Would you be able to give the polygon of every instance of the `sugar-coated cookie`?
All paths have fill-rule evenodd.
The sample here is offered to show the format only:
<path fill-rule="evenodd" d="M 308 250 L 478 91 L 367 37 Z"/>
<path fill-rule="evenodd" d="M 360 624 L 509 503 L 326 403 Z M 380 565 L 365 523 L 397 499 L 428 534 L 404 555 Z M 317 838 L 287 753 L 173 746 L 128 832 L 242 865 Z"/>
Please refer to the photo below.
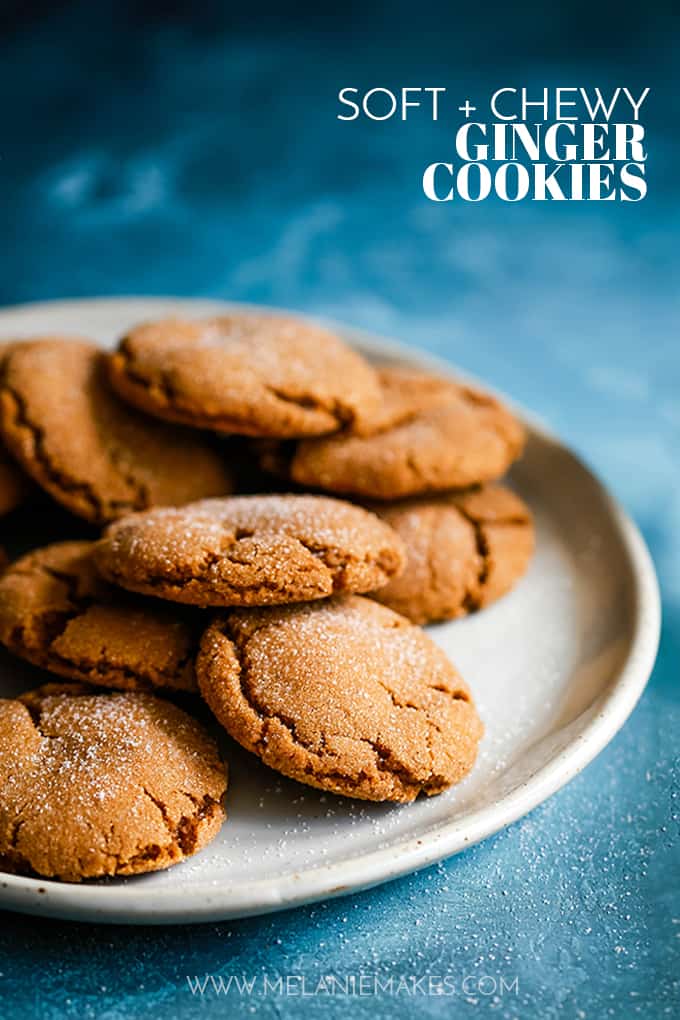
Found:
<path fill-rule="evenodd" d="M 369 499 L 392 500 L 414 495 L 472 486 L 500 478 L 523 450 L 525 432 L 517 419 L 493 396 L 449 380 L 406 369 L 387 367 L 378 372 L 384 395 L 381 410 L 361 435 L 350 429 L 336 435 L 263 449 L 262 466 L 303 486 Z"/>
<path fill-rule="evenodd" d="M 133 511 L 157 505 L 176 504 L 232 491 L 231 476 L 219 454 L 202 438 L 190 431 L 164 425 L 128 407 L 113 394 L 108 386 L 103 353 L 92 343 L 72 339 L 53 337 L 13 343 L 0 368 L 0 433 L 10 451 L 26 472 L 58 501 L 75 514 L 99 524 Z"/>
<path fill-rule="evenodd" d="M 374 594 L 374 598 L 419 624 L 463 616 L 489 604 L 510 590 L 526 570 L 534 548 L 534 530 L 531 512 L 524 502 L 508 488 L 488 485 L 472 491 L 411 499 L 394 504 L 375 504 L 374 509 L 402 536 L 407 552 L 407 564 L 403 573 Z"/>
<path fill-rule="evenodd" d="M 468 689 L 447 658 L 422 630 L 389 609 L 361 596 L 340 596 L 321 603 L 252 610 L 233 610 L 217 616 L 204 634 L 197 663 L 197 675 L 201 692 L 219 721 L 234 739 L 282 774 L 307 784 L 351 797 L 371 800 L 412 801 L 419 793 L 436 794 L 462 779 L 472 768 L 483 729 Z"/>
<path fill-rule="evenodd" d="M 313 600 L 338 592 L 369 591 L 384 584 L 404 567 L 405 553 L 398 535 L 372 512 L 339 500 L 313 495 L 256 495 L 207 500 L 177 508 L 164 508 L 130 516 L 110 525 L 94 552 L 97 566 L 105 578 L 130 590 L 200 606 L 259 605 Z"/>
<path fill-rule="evenodd" d="M 121 396 L 142 409 L 170 421 L 237 434 L 286 438 L 326 434 L 375 412 L 381 395 L 373 367 L 332 333 L 312 323 L 280 315 L 242 312 L 203 320 L 168 319 L 139 326 L 128 333 L 109 361 L 111 383 Z"/>
<path fill-rule="evenodd" d="M 110 585 L 96 574 L 91 555 L 93 542 L 76 541 L 55 544 L 30 553 L 11 564 L 0 577 L 0 641 L 14 654 L 65 678 L 126 690 L 147 690 L 162 688 L 190 691 L 196 690 L 194 662 L 203 621 L 189 610 L 133 595 Z"/>
<path fill-rule="evenodd" d="M 13 872 L 34 874 L 74 882 L 87 878 L 134 874 L 163 869 L 197 852 L 217 835 L 225 817 L 226 770 L 213 740 L 199 723 L 172 704 L 144 693 L 101 692 L 78 684 L 49 684 L 18 699 L 0 700 L 0 869 Z"/>

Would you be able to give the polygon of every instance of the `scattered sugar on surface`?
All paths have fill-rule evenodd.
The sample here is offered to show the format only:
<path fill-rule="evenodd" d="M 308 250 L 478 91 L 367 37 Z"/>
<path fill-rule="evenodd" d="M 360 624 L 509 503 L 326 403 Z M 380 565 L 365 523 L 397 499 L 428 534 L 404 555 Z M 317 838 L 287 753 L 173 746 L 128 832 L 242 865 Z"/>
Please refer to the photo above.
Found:
<path fill-rule="evenodd" d="M 248 644 L 249 669 L 262 695 L 271 703 L 284 703 L 290 694 L 291 685 L 308 677 L 322 677 L 325 686 L 339 691 L 352 690 L 352 696 L 373 700 L 382 685 L 398 691 L 407 687 L 422 691 L 431 673 L 449 679 L 449 665 L 418 628 L 411 626 L 391 626 L 398 618 L 388 610 L 357 597 L 328 602 L 321 605 L 296 606 L 273 611 L 268 617 L 272 626 L 259 631 L 256 639 Z"/>
<path fill-rule="evenodd" d="M 164 715 L 152 709 L 162 703 L 142 696 L 123 693 L 80 697 L 64 696 L 49 697 L 43 704 L 38 727 L 42 735 L 34 752 L 28 756 L 19 748 L 8 749 L 17 767 L 8 773 L 3 792 L 8 799 L 30 789 L 30 814 L 58 813 L 60 802 L 54 799 L 60 795 L 68 797 L 69 810 L 74 811 L 78 805 L 88 814 L 93 802 L 103 806 L 144 785 L 145 776 L 165 764 L 171 764 L 178 786 L 192 789 L 193 766 L 201 759 L 200 747 L 186 743 L 181 727 L 173 740 L 168 740 L 164 725 Z M 130 804 L 129 811 L 140 810 L 140 804 Z"/>
<path fill-rule="evenodd" d="M 428 628 L 428 635 L 445 650 L 471 687 L 486 729 L 475 769 L 460 785 L 439 796 L 404 805 L 384 805 L 350 800 L 301 786 L 277 776 L 229 741 L 225 749 L 232 773 L 227 801 L 228 819 L 215 843 L 171 874 L 154 876 L 153 882 L 192 885 L 198 881 L 220 887 L 226 882 L 250 882 L 332 864 L 376 850 L 392 848 L 406 838 L 415 838 L 482 807 L 491 805 L 531 773 L 534 761 L 540 761 L 540 741 L 550 733 L 562 710 L 571 682 L 582 589 L 588 586 L 587 572 L 577 581 L 565 544 L 554 535 L 546 542 L 548 522 L 538 511 L 539 549 L 528 576 L 512 596 L 468 619 Z M 333 617 L 330 606 L 317 616 L 322 638 Z M 552 605 L 548 625 L 536 629 L 535 619 L 546 619 L 545 604 Z M 298 644 L 304 650 L 307 631 L 298 630 Z M 539 745 L 536 759 L 529 749 L 534 743 Z M 600 569 L 596 556 L 591 569 Z"/>
<path fill-rule="evenodd" d="M 596 534 L 578 553 L 579 565 L 574 569 L 572 544 L 568 547 L 538 509 L 539 549 L 528 576 L 511 596 L 472 618 L 427 629 L 430 637 L 444 648 L 472 689 L 486 728 L 476 767 L 463 783 L 442 795 L 401 806 L 355 802 L 281 779 L 225 737 L 223 750 L 230 766 L 230 786 L 227 798 L 228 818 L 217 840 L 194 858 L 167 872 L 143 878 L 141 882 L 191 891 L 199 883 L 219 887 L 272 878 L 350 859 L 378 849 L 394 847 L 404 839 L 417 837 L 473 810 L 493 804 L 532 771 L 534 756 L 528 749 L 549 735 L 562 711 L 572 683 L 582 603 L 588 608 L 589 571 L 601 573 Z M 530 843 L 529 820 L 520 828 Z M 545 622 L 540 628 L 535 625 L 537 618 Z"/>

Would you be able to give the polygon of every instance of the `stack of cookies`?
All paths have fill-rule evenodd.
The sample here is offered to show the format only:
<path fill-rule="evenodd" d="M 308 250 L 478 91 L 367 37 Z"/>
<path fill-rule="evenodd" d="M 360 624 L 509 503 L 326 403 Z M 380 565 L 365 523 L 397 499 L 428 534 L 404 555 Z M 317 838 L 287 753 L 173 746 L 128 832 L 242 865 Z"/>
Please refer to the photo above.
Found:
<path fill-rule="evenodd" d="M 525 569 L 534 545 L 530 511 L 514 493 L 496 483 L 523 449 L 521 425 L 494 397 L 448 379 L 388 365 L 375 368 L 331 333 L 307 322 L 272 315 L 240 314 L 200 321 L 166 320 L 134 328 L 110 355 L 89 341 L 61 336 L 15 341 L 0 346 L 0 507 L 3 541 L 10 545 L 27 506 L 46 495 L 81 524 L 69 541 L 45 543 L 45 529 L 29 537 L 28 550 L 0 573 L 0 640 L 9 651 L 58 678 L 0 705 L 0 864 L 4 869 L 71 880 L 162 869 L 195 852 L 215 836 L 225 818 L 226 766 L 200 715 L 199 695 L 228 734 L 272 768 L 294 780 L 349 797 L 404 802 L 444 791 L 472 769 L 483 729 L 467 685 L 419 625 L 475 612 L 509 590 Z"/>

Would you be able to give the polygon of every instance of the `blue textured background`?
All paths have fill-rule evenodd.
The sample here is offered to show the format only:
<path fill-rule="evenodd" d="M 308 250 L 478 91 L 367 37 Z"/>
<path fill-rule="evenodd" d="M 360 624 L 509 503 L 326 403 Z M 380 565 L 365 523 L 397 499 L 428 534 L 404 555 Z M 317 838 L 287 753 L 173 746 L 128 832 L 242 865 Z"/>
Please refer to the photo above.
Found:
<path fill-rule="evenodd" d="M 525 820 L 455 859 L 367 894 L 263 919 L 177 929 L 94 928 L 5 915 L 0 942 L 0 1014 L 5 1017 L 249 1016 L 385 1016 L 620 1017 L 677 1015 L 680 1008 L 679 700 L 680 602 L 680 286 L 678 156 L 677 4 L 646 4 L 637 11 L 578 3 L 517 11 L 488 5 L 464 16 L 452 5 L 370 4 L 306 5 L 249 20 L 222 4 L 143 4 L 22 5 L 5 2 L 0 17 L 0 304 L 66 296 L 132 293 L 206 295 L 276 304 L 337 317 L 430 348 L 486 378 L 538 412 L 593 464 L 640 524 L 656 559 L 666 605 L 663 644 L 654 677 L 632 719 L 608 749 L 578 779 Z M 643 203 L 430 205 L 418 194 L 422 166 L 450 152 L 447 124 L 339 125 L 334 97 L 341 86 L 445 85 L 475 102 L 499 85 L 651 85 L 647 111 L 650 195 Z M 347 973 L 485 975 L 518 983 L 519 993 L 362 1000 L 191 997 L 184 975 L 260 973 Z"/>

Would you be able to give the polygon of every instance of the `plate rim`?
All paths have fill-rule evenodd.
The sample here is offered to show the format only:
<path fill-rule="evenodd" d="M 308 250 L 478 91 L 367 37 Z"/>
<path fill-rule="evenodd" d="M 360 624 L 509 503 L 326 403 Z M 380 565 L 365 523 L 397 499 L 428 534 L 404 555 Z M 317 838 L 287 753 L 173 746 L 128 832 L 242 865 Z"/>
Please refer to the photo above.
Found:
<path fill-rule="evenodd" d="M 191 891 L 191 905 L 188 909 L 186 890 L 144 888 L 134 884 L 113 886 L 64 883 L 0 872 L 0 908 L 72 920 L 119 924 L 175 924 L 219 921 L 268 913 L 364 890 L 421 869 L 480 842 L 523 817 L 573 779 L 607 746 L 633 711 L 651 675 L 658 648 L 661 625 L 661 597 L 652 557 L 636 524 L 582 458 L 556 436 L 538 417 L 483 381 L 485 389 L 498 393 L 519 415 L 531 432 L 567 451 L 600 492 L 627 559 L 633 585 L 632 599 L 634 610 L 628 654 L 589 721 L 556 755 L 499 801 L 438 826 L 434 831 L 412 836 L 390 846 L 365 851 L 345 860 L 247 884 L 215 886 L 214 882 L 197 883 Z M 77 312 L 85 306 L 112 307 L 150 304 L 201 309 L 265 309 L 272 312 L 293 310 L 203 297 L 129 295 L 125 296 L 30 302 L 0 308 L 0 328 L 10 315 L 44 311 Z M 427 366 L 473 382 L 481 381 L 443 358 L 399 341 L 318 316 L 309 317 L 328 325 L 355 344 L 378 355 Z"/>

